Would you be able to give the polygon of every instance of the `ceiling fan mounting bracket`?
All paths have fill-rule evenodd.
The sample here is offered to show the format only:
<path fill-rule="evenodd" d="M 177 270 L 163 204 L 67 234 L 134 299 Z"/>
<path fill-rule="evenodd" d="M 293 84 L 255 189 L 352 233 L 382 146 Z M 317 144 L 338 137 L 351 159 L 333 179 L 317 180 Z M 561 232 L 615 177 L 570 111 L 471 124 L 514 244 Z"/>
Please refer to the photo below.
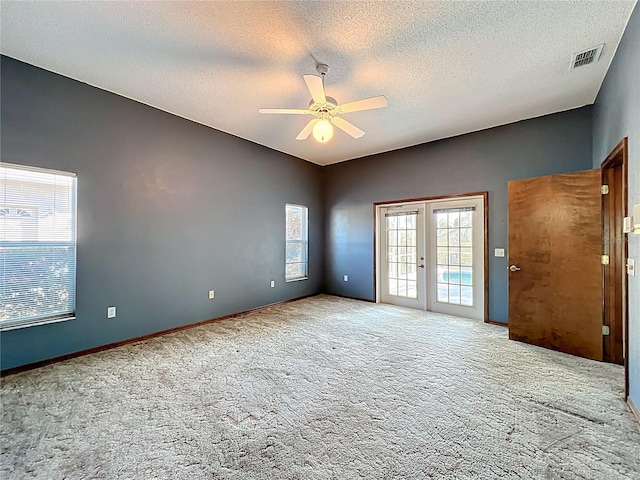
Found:
<path fill-rule="evenodd" d="M 324 64 L 319 64 L 316 66 L 316 70 L 320 75 L 324 76 L 329 73 L 330 70 L 328 65 Z"/>

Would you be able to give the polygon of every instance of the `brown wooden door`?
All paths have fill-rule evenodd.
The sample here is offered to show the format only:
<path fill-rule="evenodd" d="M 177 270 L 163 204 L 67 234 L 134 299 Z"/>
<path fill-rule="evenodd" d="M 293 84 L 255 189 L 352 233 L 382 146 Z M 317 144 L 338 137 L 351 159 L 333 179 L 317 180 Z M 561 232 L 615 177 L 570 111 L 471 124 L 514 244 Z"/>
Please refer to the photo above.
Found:
<path fill-rule="evenodd" d="M 521 270 L 509 271 L 509 338 L 516 340 L 592 359 L 603 360 L 602 325 L 601 216 L 600 169 L 514 181 L 508 183 L 509 221 L 509 265 L 516 265 Z"/>

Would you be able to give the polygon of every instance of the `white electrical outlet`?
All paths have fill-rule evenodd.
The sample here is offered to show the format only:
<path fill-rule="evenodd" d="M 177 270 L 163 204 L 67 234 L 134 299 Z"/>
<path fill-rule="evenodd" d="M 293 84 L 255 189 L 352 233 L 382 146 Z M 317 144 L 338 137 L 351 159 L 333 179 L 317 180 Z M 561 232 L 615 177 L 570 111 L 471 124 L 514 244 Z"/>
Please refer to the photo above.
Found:
<path fill-rule="evenodd" d="M 271 288 L 274 288 L 275 286 L 275 280 L 271 280 L 270 285 Z"/>
<path fill-rule="evenodd" d="M 348 282 L 348 275 L 344 275 L 343 278 L 344 282 Z"/>
<path fill-rule="evenodd" d="M 495 257 L 504 257 L 505 255 L 505 249 L 503 248 L 495 248 Z"/>
<path fill-rule="evenodd" d="M 214 290 L 210 290 L 208 294 L 208 298 L 210 299 L 214 299 L 215 298 L 215 294 Z"/>
<path fill-rule="evenodd" d="M 107 318 L 112 318 L 116 317 L 116 307 L 114 306 L 112 307 L 108 307 L 107 310 Z"/>

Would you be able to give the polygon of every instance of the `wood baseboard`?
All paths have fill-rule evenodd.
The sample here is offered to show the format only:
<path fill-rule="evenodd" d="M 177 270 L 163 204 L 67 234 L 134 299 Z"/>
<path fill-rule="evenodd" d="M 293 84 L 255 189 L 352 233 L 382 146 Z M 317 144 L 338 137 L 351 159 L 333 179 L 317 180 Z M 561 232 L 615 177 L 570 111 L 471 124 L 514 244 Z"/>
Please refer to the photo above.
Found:
<path fill-rule="evenodd" d="M 237 317 L 243 315 L 260 311 L 272 307 L 289 303 L 317 295 L 316 293 L 278 302 L 231 314 L 173 328 L 125 340 L 67 354 L 15 367 L 0 371 L 0 377 L 8 376 L 48 365 L 70 359 L 103 351 L 169 334 L 188 329 Z"/>
<path fill-rule="evenodd" d="M 497 321 L 488 319 L 489 320 L 485 320 L 484 323 L 493 324 L 491 325 L 496 325 L 504 327 L 508 327 L 508 323 L 502 322 Z"/>
<path fill-rule="evenodd" d="M 372 303 L 376 303 L 375 300 L 368 299 L 359 297 L 355 297 L 351 296 L 337 294 L 331 293 L 327 293 L 327 295 L 335 296 L 337 297 L 355 300 L 367 302 Z"/>
<path fill-rule="evenodd" d="M 639 424 L 640 424 L 640 411 L 636 405 L 634 403 L 630 397 L 627 397 L 627 403 Z"/>

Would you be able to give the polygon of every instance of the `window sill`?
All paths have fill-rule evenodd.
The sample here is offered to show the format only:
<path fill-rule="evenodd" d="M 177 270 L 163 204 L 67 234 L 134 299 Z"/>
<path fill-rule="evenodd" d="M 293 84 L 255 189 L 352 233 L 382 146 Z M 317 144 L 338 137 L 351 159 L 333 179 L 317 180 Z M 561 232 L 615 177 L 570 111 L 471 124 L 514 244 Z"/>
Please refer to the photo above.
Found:
<path fill-rule="evenodd" d="M 65 322 L 63 321 L 73 320 L 76 318 L 74 315 L 50 319 L 34 320 L 21 322 L 9 323 L 4 324 L 0 322 L 0 332 L 5 331 L 30 327 L 54 323 Z"/>
<path fill-rule="evenodd" d="M 301 277 L 299 278 L 287 279 L 286 278 L 285 283 L 295 282 L 299 281 L 308 280 L 308 277 Z"/>

